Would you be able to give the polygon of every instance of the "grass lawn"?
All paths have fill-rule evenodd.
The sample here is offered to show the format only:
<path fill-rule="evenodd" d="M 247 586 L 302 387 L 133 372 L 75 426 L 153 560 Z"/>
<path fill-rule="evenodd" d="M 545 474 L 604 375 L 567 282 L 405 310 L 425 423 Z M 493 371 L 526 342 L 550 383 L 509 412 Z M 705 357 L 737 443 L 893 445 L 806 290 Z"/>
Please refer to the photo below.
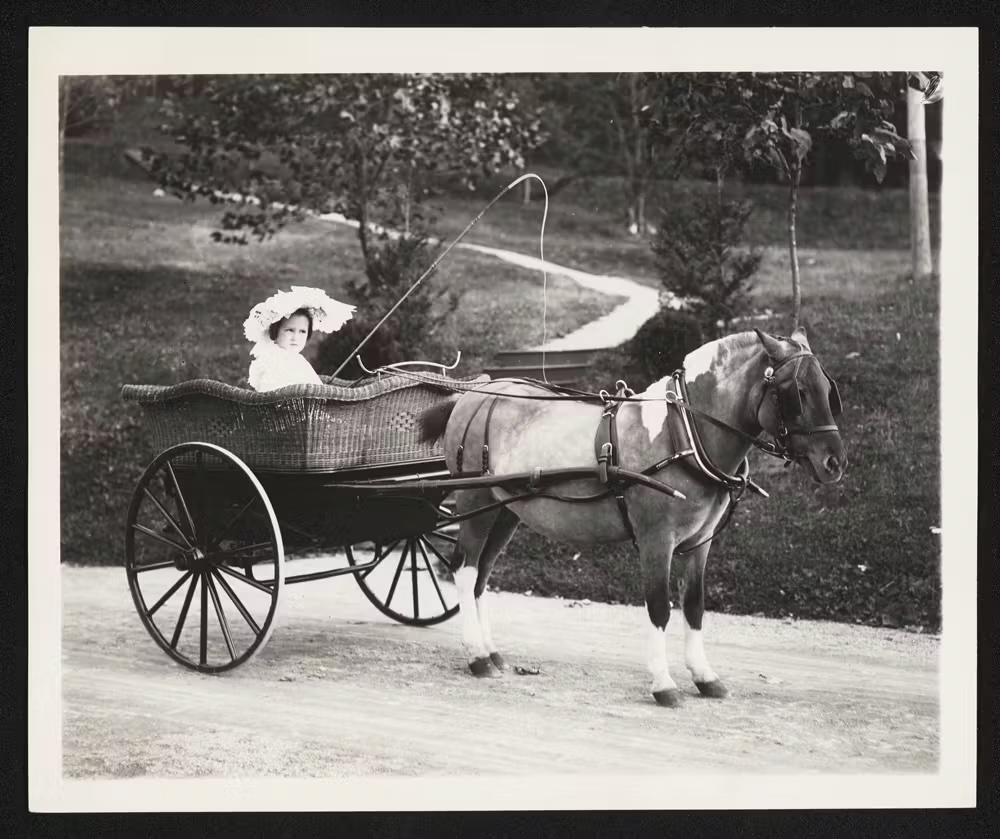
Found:
<path fill-rule="evenodd" d="M 839 420 L 850 460 L 844 479 L 836 485 L 816 485 L 799 468 L 784 469 L 781 463 L 754 452 L 750 469 L 771 498 L 748 497 L 714 545 L 706 577 L 706 596 L 709 609 L 782 616 L 863 622 L 867 624 L 937 629 L 940 625 L 940 537 L 931 529 L 940 526 L 938 290 L 936 282 L 918 283 L 885 270 L 887 263 L 872 257 L 867 279 L 846 295 L 834 281 L 811 291 L 802 318 L 813 348 L 840 387 L 846 409 Z M 603 547 L 551 543 L 522 528 L 497 566 L 490 583 L 501 589 L 600 601 L 643 603 L 638 562 L 630 545 Z M 783 317 L 753 324 L 778 333 L 786 328 Z M 855 257 L 860 275 L 865 260 Z"/>
<path fill-rule="evenodd" d="M 606 274 L 624 276 L 658 286 L 660 282 L 654 257 L 647 241 L 626 234 L 620 182 L 612 178 L 584 178 L 571 184 L 551 199 L 545 237 L 545 256 L 558 264 Z M 800 191 L 797 230 L 804 289 L 810 287 L 810 275 L 841 263 L 819 258 L 819 252 L 846 252 L 842 262 L 851 263 L 847 253 L 864 262 L 879 251 L 908 251 L 908 194 L 905 190 L 816 187 Z M 785 295 L 790 284 L 787 242 L 787 188 L 780 186 L 746 185 L 734 182 L 726 186 L 727 198 L 752 199 L 754 207 L 746 233 L 747 244 L 767 248 L 767 263 L 764 268 L 781 281 L 776 285 Z M 469 239 L 537 254 L 544 203 L 539 199 L 525 205 L 517 188 L 501 200 L 471 233 Z M 652 185 L 648 202 L 649 221 L 656 224 L 661 208 L 690 203 L 695 196 L 714 194 L 714 184 L 690 181 L 667 181 Z M 455 234 L 500 190 L 492 187 L 471 195 L 447 196 L 436 200 L 442 229 Z M 938 195 L 931 195 L 932 241 L 938 244 Z M 810 271 L 809 259 L 820 261 L 815 271 Z"/>
<path fill-rule="evenodd" d="M 801 472 L 758 461 L 753 470 L 772 498 L 746 500 L 713 550 L 706 583 L 712 609 L 936 628 L 940 620 L 939 544 L 931 528 L 940 525 L 938 392 L 938 285 L 910 283 L 905 191 L 845 189 L 803 191 L 799 235 L 803 285 L 803 320 L 817 353 L 840 384 L 846 408 L 841 424 L 851 460 L 845 480 L 832 488 L 813 485 Z M 249 347 L 240 334 L 248 309 L 279 286 L 313 283 L 337 295 L 346 280 L 363 270 L 353 229 L 314 221 L 290 229 L 271 242 L 242 248 L 213 245 L 208 237 L 218 213 L 213 206 L 153 198 L 149 181 L 109 176 L 98 167 L 68 175 L 61 218 L 62 543 L 64 560 L 108 564 L 121 562 L 121 523 L 138 474 L 154 453 L 144 444 L 139 415 L 123 406 L 118 395 L 123 383 L 167 384 L 203 376 L 237 384 L 245 380 Z M 497 350 L 536 344 L 541 340 L 541 277 L 482 255 L 455 250 L 428 283 L 462 290 L 462 302 L 449 325 L 451 344 L 463 351 L 463 372 L 479 372 Z M 568 266 L 659 284 L 649 245 L 624 234 L 613 180 L 592 179 L 572 184 L 553 200 L 546 236 L 545 257 Z M 629 547 L 596 549 L 549 543 L 522 530 L 491 580 L 498 588 L 609 601 L 641 602 L 637 562 Z M 747 187 L 757 206 L 747 241 L 766 249 L 756 286 L 754 306 L 782 313 L 759 326 L 787 333 L 788 271 L 784 237 L 784 189 Z M 537 255 L 541 204 L 524 205 L 513 195 L 501 201 L 470 235 L 469 240 Z M 548 294 L 548 335 L 555 338 L 608 311 L 616 301 L 550 276 Z M 442 212 L 437 230 L 447 242 L 495 195 L 484 193 L 439 200 Z M 683 201 L 707 185 L 666 183 L 659 201 Z M 618 371 L 603 371 L 610 384 Z"/>
<path fill-rule="evenodd" d="M 153 198 L 150 183 L 69 175 L 61 214 L 60 345 L 62 404 L 63 559 L 78 561 L 119 561 L 120 524 L 137 475 L 155 453 L 145 449 L 136 417 L 119 400 L 120 387 L 126 383 L 169 384 L 200 377 L 245 385 L 250 346 L 242 336 L 242 324 L 252 305 L 291 283 L 322 286 L 337 296 L 346 280 L 364 270 L 353 229 L 322 221 L 309 221 L 285 231 L 268 243 L 239 247 L 214 245 L 209 238 L 219 212 L 210 205 Z M 464 353 L 459 373 L 478 373 L 496 352 L 541 342 L 542 277 L 484 255 L 456 249 L 426 283 L 462 290 L 460 305 L 447 324 L 451 344 Z M 589 291 L 564 278 L 549 276 L 547 296 L 547 334 L 552 339 L 608 312 L 619 299 Z M 405 303 L 395 316 L 406 317 Z"/>

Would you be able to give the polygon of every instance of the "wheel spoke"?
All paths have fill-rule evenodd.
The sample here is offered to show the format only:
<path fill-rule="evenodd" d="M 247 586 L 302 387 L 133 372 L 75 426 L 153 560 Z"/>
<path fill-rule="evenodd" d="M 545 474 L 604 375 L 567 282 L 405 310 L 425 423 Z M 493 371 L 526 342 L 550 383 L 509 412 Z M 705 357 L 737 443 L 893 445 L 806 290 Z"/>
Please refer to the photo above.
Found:
<path fill-rule="evenodd" d="M 164 543 L 169 545 L 182 553 L 188 549 L 185 546 L 177 543 L 146 527 L 135 522 L 132 526 L 134 530 L 142 533 Z"/>
<path fill-rule="evenodd" d="M 435 555 L 435 556 L 445 564 L 445 567 L 452 571 L 451 564 L 429 540 L 424 540 L 426 545 Z"/>
<path fill-rule="evenodd" d="M 407 553 L 409 546 L 407 545 L 402 549 L 400 560 L 397 566 L 394 577 L 391 584 L 385 604 L 386 608 L 390 607 L 393 596 L 405 562 Z"/>
<path fill-rule="evenodd" d="M 231 661 L 236 660 L 236 654 L 232 639 L 228 622 L 223 610 L 215 584 L 210 573 L 205 573 L 204 579 L 208 586 L 213 604 Z"/>
<path fill-rule="evenodd" d="M 259 626 L 233 590 L 222 576 L 214 567 L 211 572 L 219 584 L 227 594 L 250 628 L 254 632 L 255 636 L 259 635 L 261 631 Z"/>
<path fill-rule="evenodd" d="M 178 579 L 147 613 L 151 618 L 159 609 L 183 584 L 191 575 L 192 571 L 187 571 L 183 576 Z"/>
<path fill-rule="evenodd" d="M 258 497 L 254 494 L 243 506 L 221 529 L 218 533 L 214 535 L 212 542 L 212 546 L 216 545 L 221 542 L 230 529 L 246 512 L 253 504 Z"/>
<path fill-rule="evenodd" d="M 398 540 L 387 547 L 383 554 L 381 546 L 376 545 L 375 554 L 372 560 L 372 566 L 359 575 L 363 581 L 378 565 L 384 559 L 398 546 L 401 540 Z"/>
<path fill-rule="evenodd" d="M 203 667 L 207 662 L 208 611 L 207 613 L 208 588 L 205 573 L 201 577 L 202 582 L 201 589 L 201 611 L 200 634 L 200 646 L 199 651 L 200 659 L 200 663 Z"/>
<path fill-rule="evenodd" d="M 236 571 L 225 565 L 212 563 L 213 567 L 271 596 L 273 588 Z"/>
<path fill-rule="evenodd" d="M 181 634 L 197 583 L 197 577 L 193 577 L 184 601 L 170 644 L 171 649 L 175 650 Z"/>
<path fill-rule="evenodd" d="M 190 513 L 185 500 L 171 462 L 168 460 L 166 463 L 167 470 L 173 483 L 179 505 L 191 530 L 191 538 L 197 541 L 197 534 L 193 519 Z"/>
<path fill-rule="evenodd" d="M 419 584 L 418 567 L 416 559 L 416 553 L 415 544 L 419 541 L 415 539 L 410 542 L 408 546 L 411 553 L 411 578 L 413 605 L 413 618 L 419 618 Z"/>
<path fill-rule="evenodd" d="M 161 514 L 181 538 L 189 550 L 192 546 L 186 535 L 175 520 L 157 499 L 153 495 L 148 488 L 144 486 L 143 491 L 146 496 L 155 506 Z"/>
<path fill-rule="evenodd" d="M 433 535 L 435 538 L 439 538 L 452 544 L 456 544 L 458 542 L 458 538 L 446 533 L 442 531 L 434 531 Z"/>
<path fill-rule="evenodd" d="M 431 580 L 436 591 L 442 606 L 446 611 L 449 608 L 444 598 L 435 574 L 424 547 L 424 539 L 419 539 L 418 544 L 424 563 L 427 568 Z"/>
<path fill-rule="evenodd" d="M 173 560 L 168 560 L 139 567 L 134 567 L 132 570 L 136 573 L 142 573 L 153 570 L 161 570 L 165 568 L 172 568 L 176 566 Z"/>

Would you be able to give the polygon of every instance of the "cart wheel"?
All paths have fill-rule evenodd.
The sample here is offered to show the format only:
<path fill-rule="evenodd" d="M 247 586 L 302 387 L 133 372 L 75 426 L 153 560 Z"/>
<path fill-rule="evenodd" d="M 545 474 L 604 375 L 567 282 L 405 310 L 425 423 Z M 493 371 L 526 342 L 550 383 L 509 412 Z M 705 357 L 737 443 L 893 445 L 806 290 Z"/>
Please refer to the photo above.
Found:
<path fill-rule="evenodd" d="M 268 497 L 254 474 L 239 458 L 220 447 L 203 443 L 184 443 L 162 452 L 144 472 L 131 499 L 126 526 L 125 548 L 128 583 L 139 617 L 156 643 L 176 662 L 203 673 L 219 673 L 248 661 L 266 643 L 273 628 L 283 577 L 283 546 L 279 526 Z"/>
<path fill-rule="evenodd" d="M 457 525 L 445 525 L 431 532 L 386 543 L 369 543 L 344 547 L 349 564 L 363 568 L 354 574 L 357 583 L 370 602 L 385 615 L 407 625 L 430 626 L 447 620 L 459 612 L 457 591 L 448 562 L 456 537 Z"/>

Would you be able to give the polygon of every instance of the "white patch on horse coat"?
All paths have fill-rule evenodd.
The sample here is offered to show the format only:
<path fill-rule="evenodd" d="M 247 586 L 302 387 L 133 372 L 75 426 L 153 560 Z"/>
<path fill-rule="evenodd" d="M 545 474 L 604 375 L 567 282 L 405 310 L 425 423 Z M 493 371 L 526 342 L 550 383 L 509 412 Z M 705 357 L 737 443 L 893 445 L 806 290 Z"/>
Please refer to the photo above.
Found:
<path fill-rule="evenodd" d="M 462 624 L 463 641 L 471 660 L 484 657 L 488 654 L 484 644 L 482 630 L 479 622 L 477 605 L 474 593 L 474 589 L 478 574 L 478 569 L 470 566 L 464 566 L 454 573 L 455 584 L 457 588 Z"/>
<path fill-rule="evenodd" d="M 702 631 L 694 629 L 689 625 L 685 616 L 684 623 L 685 645 L 685 664 L 691 673 L 694 681 L 698 683 L 715 681 L 719 678 L 708 662 L 704 651 Z"/>
<path fill-rule="evenodd" d="M 670 377 L 665 377 L 649 386 L 640 396 L 651 400 L 641 402 L 641 421 L 647 432 L 651 444 L 662 430 L 668 414 L 668 406 L 665 400 L 666 387 Z"/>
<path fill-rule="evenodd" d="M 490 653 L 498 652 L 497 646 L 492 638 L 489 617 L 489 611 L 487 605 L 487 598 L 490 592 L 484 591 L 482 595 L 475 600 L 482 640 L 486 650 Z"/>
<path fill-rule="evenodd" d="M 665 690 L 678 688 L 676 684 L 670 675 L 667 658 L 666 630 L 650 625 L 647 650 L 647 665 L 653 680 L 652 689 L 654 693 Z"/>
<path fill-rule="evenodd" d="M 715 341 L 702 346 L 688 354 L 684 360 L 685 377 L 689 385 L 695 381 L 699 376 L 712 370 L 716 360 L 718 347 Z"/>

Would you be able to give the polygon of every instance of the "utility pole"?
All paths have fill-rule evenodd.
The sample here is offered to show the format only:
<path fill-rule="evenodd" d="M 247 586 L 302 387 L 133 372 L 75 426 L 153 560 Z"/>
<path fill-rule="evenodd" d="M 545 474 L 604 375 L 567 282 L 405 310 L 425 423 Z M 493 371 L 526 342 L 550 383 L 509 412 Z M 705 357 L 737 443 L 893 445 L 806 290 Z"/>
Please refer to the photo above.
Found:
<path fill-rule="evenodd" d="M 907 84 L 907 136 L 915 156 L 909 163 L 909 187 L 912 271 L 914 279 L 921 279 L 931 276 L 932 270 L 928 198 L 927 157 L 924 106 L 924 93 Z"/>

